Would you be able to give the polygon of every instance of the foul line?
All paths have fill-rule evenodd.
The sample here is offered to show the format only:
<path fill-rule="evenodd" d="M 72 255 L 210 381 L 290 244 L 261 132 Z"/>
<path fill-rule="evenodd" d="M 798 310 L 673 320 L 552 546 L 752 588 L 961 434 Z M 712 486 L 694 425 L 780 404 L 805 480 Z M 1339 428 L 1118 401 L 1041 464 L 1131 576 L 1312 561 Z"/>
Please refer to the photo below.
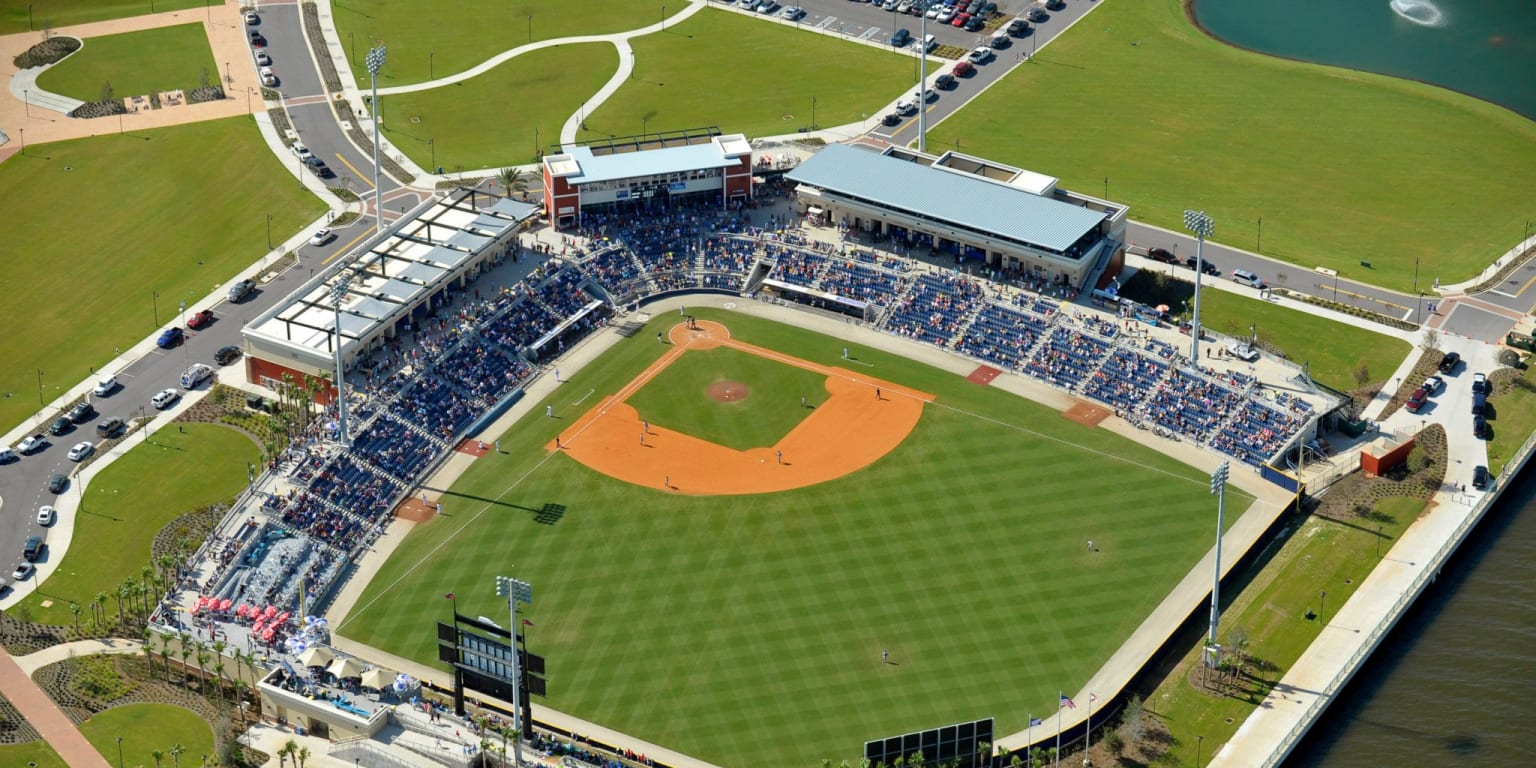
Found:
<path fill-rule="evenodd" d="M 595 388 L 594 388 L 577 400 L 572 402 L 571 405 L 574 406 L 580 405 L 584 401 L 593 394 L 595 393 Z"/>

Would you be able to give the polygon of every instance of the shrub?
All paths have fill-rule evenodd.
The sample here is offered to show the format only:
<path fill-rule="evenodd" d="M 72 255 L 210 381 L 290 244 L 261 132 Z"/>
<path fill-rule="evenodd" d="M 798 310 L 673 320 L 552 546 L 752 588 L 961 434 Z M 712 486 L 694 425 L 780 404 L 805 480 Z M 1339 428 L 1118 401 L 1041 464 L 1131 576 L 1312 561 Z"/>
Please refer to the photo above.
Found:
<path fill-rule="evenodd" d="M 13 63 L 17 68 L 22 69 L 56 63 L 80 48 L 82 44 L 79 39 L 71 37 L 52 37 L 35 45 L 13 58 Z"/>

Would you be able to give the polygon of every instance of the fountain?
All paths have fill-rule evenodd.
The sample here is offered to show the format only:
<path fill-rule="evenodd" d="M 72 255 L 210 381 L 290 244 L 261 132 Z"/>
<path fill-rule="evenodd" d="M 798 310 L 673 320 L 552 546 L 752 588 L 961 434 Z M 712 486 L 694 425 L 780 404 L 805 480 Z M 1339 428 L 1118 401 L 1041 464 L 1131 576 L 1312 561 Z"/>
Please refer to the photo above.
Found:
<path fill-rule="evenodd" d="M 1419 26 L 1430 27 L 1442 27 L 1445 22 L 1445 13 L 1430 0 L 1390 0 L 1389 7 L 1398 15 L 1404 19 Z"/>

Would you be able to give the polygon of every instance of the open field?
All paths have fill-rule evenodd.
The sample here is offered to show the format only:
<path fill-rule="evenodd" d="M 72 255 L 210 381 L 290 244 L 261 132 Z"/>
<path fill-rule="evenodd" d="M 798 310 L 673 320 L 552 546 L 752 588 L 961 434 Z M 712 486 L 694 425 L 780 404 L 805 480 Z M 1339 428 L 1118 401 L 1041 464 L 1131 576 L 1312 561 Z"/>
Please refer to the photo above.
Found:
<path fill-rule="evenodd" d="M 917 68 L 914 58 L 711 8 L 668 30 L 632 40 L 636 61 L 633 77 L 585 121 L 588 128 L 577 136 L 586 142 L 653 131 L 718 126 L 727 133 L 742 132 L 752 137 L 793 133 L 811 125 L 814 99 L 815 123 L 821 127 L 860 122 L 863 115 L 878 120 L 880 110 L 907 88 L 915 88 Z"/>
<path fill-rule="evenodd" d="M 612 481 L 543 446 L 604 396 L 618 390 L 668 349 L 649 338 L 677 321 L 659 318 L 573 377 L 548 401 L 558 418 L 528 418 L 501 438 L 508 452 L 480 459 L 443 498 L 444 515 L 416 528 L 376 576 L 337 633 L 434 665 L 434 621 L 447 616 L 450 591 L 465 615 L 501 616 L 504 610 L 491 589 L 493 575 L 511 573 L 534 584 L 529 649 L 550 658 L 550 706 L 721 764 L 802 764 L 856 758 L 861 740 L 981 716 L 997 716 L 999 734 L 1024 729 L 1028 713 L 1050 713 L 1058 689 L 1079 687 L 1209 547 L 1210 497 L 1204 475 L 1152 450 L 1068 420 L 1050 409 L 889 354 L 859 351 L 874 376 L 936 395 L 907 441 L 863 471 L 798 491 L 730 497 L 693 497 Z M 844 341 L 740 315 L 700 309 L 699 319 L 725 322 L 735 339 L 838 366 Z M 1232 508 L 1245 509 L 1252 499 L 1238 492 Z"/>
<path fill-rule="evenodd" d="M 28 3 L 21 0 L 4 0 L 0 5 L 0 34 L 9 34 L 34 30 L 41 31 L 47 26 L 53 29 L 82 23 L 147 14 L 151 12 L 150 4 L 139 0 L 32 0 Z M 208 0 L 154 0 L 153 11 L 162 12 L 203 7 Z"/>
<path fill-rule="evenodd" d="M 239 117 L 121 135 L 110 135 L 33 147 L 0 165 L 0 197 L 23 207 L 25 215 L 7 217 L 6 256 L 0 262 L 0 315 L 9 330 L 0 340 L 0 391 L 16 395 L 0 399 L 0 431 L 5 431 L 36 411 L 39 397 L 49 401 L 111 359 L 116 349 L 130 346 L 173 317 L 179 300 L 196 301 L 266 253 L 268 214 L 275 237 L 293 231 L 320 214 L 325 206 L 298 186 L 264 144 L 249 117 Z"/>
<path fill-rule="evenodd" d="M 804 395 L 812 408 L 827 398 L 826 376 L 735 349 L 723 348 L 693 350 L 681 356 L 627 400 L 643 418 L 652 423 L 740 450 L 773 445 L 812 412 L 799 406 L 799 398 Z M 710 386 L 729 381 L 739 384 L 746 390 L 743 399 L 726 402 L 714 400 L 708 393 Z"/>
<path fill-rule="evenodd" d="M 1517 371 L 1508 384 L 1499 384 L 1493 396 L 1488 399 L 1494 413 L 1488 420 L 1493 436 L 1488 444 L 1488 468 L 1500 484 L 1508 484 L 1513 478 L 1500 477 L 1507 463 L 1528 437 L 1536 431 L 1536 376 L 1529 367 L 1522 371 Z"/>
<path fill-rule="evenodd" d="M 1382 380 L 1389 376 L 1413 349 L 1406 341 L 1223 290 L 1206 288 L 1202 290 L 1201 323 L 1208 329 L 1232 336 L 1245 337 L 1256 332 L 1260 341 L 1282 349 L 1293 362 L 1310 364 L 1310 372 L 1314 379 L 1336 389 L 1347 390 L 1358 386 L 1351 373 L 1364 362 L 1372 380 Z M 1174 312 L 1187 318 L 1194 291 L 1193 283 L 1180 279 L 1160 279 L 1158 270 L 1141 270 L 1122 286 L 1122 295 L 1150 305 L 1168 304 Z"/>
<path fill-rule="evenodd" d="M 1536 124 L 1511 112 L 1454 92 L 1404 80 L 1283 60 L 1233 49 L 1202 34 L 1185 19 L 1182 0 L 1106 4 L 1042 52 L 1034 65 L 1023 66 L 930 132 L 930 149 L 939 153 L 960 143 L 966 151 L 1058 177 L 1070 188 L 1100 195 L 1107 181 L 1110 198 L 1129 203 L 1134 218 L 1182 232 L 1182 211 L 1202 208 L 1216 220 L 1214 240 L 1245 248 L 1256 246 L 1259 218 L 1264 219 L 1262 252 L 1308 269 L 1320 265 L 1341 270 L 1345 276 L 1403 290 L 1410 288 L 1418 261 L 1423 285 L 1438 277 L 1446 283 L 1469 278 L 1522 238 L 1532 213 L 1526 182 L 1536 171 Z"/>
<path fill-rule="evenodd" d="M 92 717 L 80 725 L 81 732 L 110 764 L 116 765 L 119 757 L 118 737 L 122 737 L 121 750 L 124 765 L 155 765 L 169 760 L 169 753 L 173 745 L 181 745 L 186 750 L 178 757 L 187 760 L 187 766 L 199 765 L 200 756 L 215 757 L 213 732 L 208 723 L 191 710 L 168 704 L 138 703 L 111 708 Z M 157 750 L 163 754 L 158 760 L 151 753 Z"/>
<path fill-rule="evenodd" d="M 87 609 L 82 614 L 89 617 L 89 604 L 99 592 L 113 593 L 122 581 L 139 579 L 141 569 L 150 563 L 151 542 L 164 525 L 182 514 L 231 497 L 247 483 L 246 463 L 259 461 L 259 450 L 249 437 L 231 428 L 210 424 L 192 423 L 160 430 L 145 443 L 137 434 L 127 438 L 134 447 L 95 477 L 85 492 L 83 511 L 78 513 L 72 545 L 54 574 L 23 601 L 29 608 L 34 622 L 69 626 L 76 620 L 68 605 L 73 602 Z M 43 600 L 53 601 L 47 609 L 41 606 Z"/>
<path fill-rule="evenodd" d="M 203 77 L 212 85 L 218 84 L 220 75 L 210 49 L 203 23 L 190 23 L 86 39 L 80 50 L 38 77 L 38 86 L 44 89 L 90 102 L 102 99 L 105 85 L 109 82 L 116 98 L 180 89 L 189 92 L 203 84 Z"/>
<path fill-rule="evenodd" d="M 353 0 L 332 5 L 336 27 L 353 71 L 367 79 L 363 58 L 374 41 L 388 45 L 388 62 L 380 74 L 380 86 L 393 86 L 421 82 L 466 70 L 503 51 L 534 41 L 573 36 L 607 34 L 643 27 L 661 21 L 662 4 L 640 4 L 625 0 L 584 0 L 574 3 L 550 3 L 537 0 L 462 0 L 449 4 L 424 5 L 417 0 Z M 551 91 L 524 94 L 523 106 L 549 96 Z M 682 6 L 681 1 L 673 6 L 673 14 Z"/>
<path fill-rule="evenodd" d="M 1241 577 L 1239 584 L 1229 584 L 1222 593 L 1230 598 L 1221 617 L 1220 641 L 1229 648 L 1239 636 L 1247 638 L 1247 656 L 1264 664 L 1250 664 L 1251 673 L 1267 683 L 1239 693 L 1232 689 L 1221 695 L 1197 689 L 1201 648 L 1196 646 L 1148 700 L 1173 737 L 1168 765 L 1194 765 L 1197 735 L 1204 736 L 1203 754 L 1209 758 L 1231 737 L 1262 700 L 1269 686 L 1278 681 L 1320 633 L 1325 622 L 1307 618 L 1307 611 L 1320 612 L 1323 619 L 1345 603 L 1402 532 L 1415 521 L 1426 505 L 1422 499 L 1391 497 L 1376 502 L 1372 519 L 1345 523 L 1314 516 L 1305 517 L 1261 571 Z"/>
<path fill-rule="evenodd" d="M 580 44 L 540 50 L 515 58 L 482 75 L 459 84 L 381 98 L 385 112 L 385 132 L 390 141 L 422 167 L 433 171 L 437 165 L 450 172 L 535 162 L 537 149 L 558 142 L 563 123 L 618 69 L 617 49 L 608 44 Z"/>

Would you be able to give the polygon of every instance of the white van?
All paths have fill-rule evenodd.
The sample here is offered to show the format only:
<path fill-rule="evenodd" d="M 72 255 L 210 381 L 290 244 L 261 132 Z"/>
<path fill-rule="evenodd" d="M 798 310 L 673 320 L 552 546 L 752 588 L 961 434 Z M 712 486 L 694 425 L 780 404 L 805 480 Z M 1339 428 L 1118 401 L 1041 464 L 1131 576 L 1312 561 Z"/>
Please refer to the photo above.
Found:
<path fill-rule="evenodd" d="M 1237 282 L 1254 288 L 1261 289 L 1267 288 L 1266 283 L 1256 274 L 1246 270 L 1240 269 L 1234 269 L 1232 273 L 1232 279 Z"/>
<path fill-rule="evenodd" d="M 923 46 L 922 50 L 926 52 L 931 52 L 938 46 L 936 35 L 930 34 L 925 36 L 922 42 Z"/>
<path fill-rule="evenodd" d="M 180 381 L 183 388 L 190 390 L 195 388 L 212 376 L 213 372 L 211 367 L 205 364 L 199 363 L 193 365 L 182 374 Z"/>
<path fill-rule="evenodd" d="M 108 396 L 118 388 L 119 384 L 115 375 L 106 375 L 101 378 L 93 389 L 93 393 L 97 396 Z"/>

